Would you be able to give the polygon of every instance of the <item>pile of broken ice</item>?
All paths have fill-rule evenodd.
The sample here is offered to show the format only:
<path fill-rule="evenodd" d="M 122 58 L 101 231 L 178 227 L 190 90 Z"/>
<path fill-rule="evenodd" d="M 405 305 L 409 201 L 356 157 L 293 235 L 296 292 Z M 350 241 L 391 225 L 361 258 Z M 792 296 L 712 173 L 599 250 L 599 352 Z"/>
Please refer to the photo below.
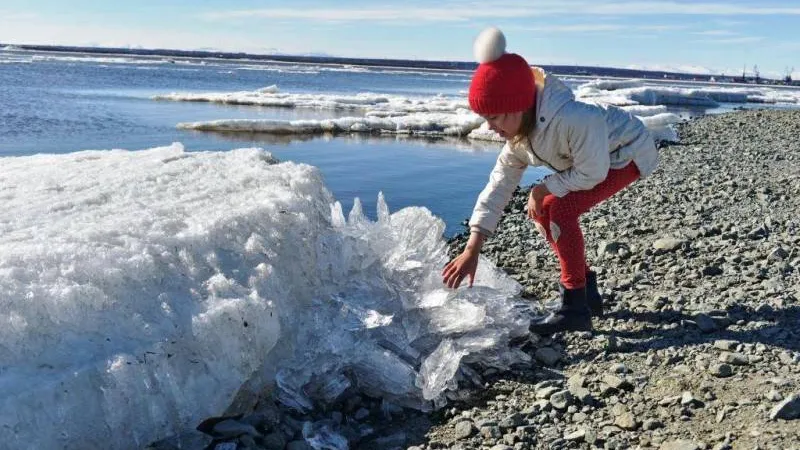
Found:
<path fill-rule="evenodd" d="M 376 222 L 366 219 L 357 201 L 346 219 L 313 166 L 276 162 L 262 149 L 191 153 L 176 145 L 133 153 L 119 150 L 0 159 L 2 209 L 0 220 L 0 441 L 13 448 L 111 448 L 139 446 L 197 425 L 202 419 L 223 413 L 244 384 L 254 391 L 272 388 L 282 402 L 302 411 L 321 406 L 355 390 L 400 405 L 427 410 L 443 404 L 451 390 L 474 374 L 467 365 L 506 368 L 529 357 L 508 345 L 513 338 L 526 335 L 534 310 L 519 298 L 520 286 L 487 261 L 482 259 L 474 288 L 444 289 L 439 275 L 448 259 L 442 221 L 423 208 L 407 208 L 391 214 L 381 197 Z"/>

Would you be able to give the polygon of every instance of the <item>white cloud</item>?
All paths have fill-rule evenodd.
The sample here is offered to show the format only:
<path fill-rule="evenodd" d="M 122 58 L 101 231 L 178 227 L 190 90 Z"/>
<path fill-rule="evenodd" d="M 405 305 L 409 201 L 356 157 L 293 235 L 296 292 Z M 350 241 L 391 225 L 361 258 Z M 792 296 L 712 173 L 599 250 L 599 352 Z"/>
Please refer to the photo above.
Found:
<path fill-rule="evenodd" d="M 500 10 L 493 8 L 489 9 L 475 10 L 443 8 L 373 8 L 345 9 L 341 8 L 333 9 L 299 9 L 277 8 L 272 9 L 238 10 L 213 12 L 202 14 L 202 18 L 214 21 L 220 20 L 258 18 L 267 19 L 286 19 L 331 22 L 371 21 L 386 22 L 422 21 L 427 22 L 461 22 L 481 18 L 512 18 L 530 14 L 526 9 L 515 10 L 511 9 Z"/>
<path fill-rule="evenodd" d="M 665 64 L 633 64 L 625 67 L 625 68 L 635 70 L 659 71 L 663 72 L 686 73 L 701 75 L 712 75 L 721 73 L 721 72 L 713 68 L 695 65 L 683 65 L 679 64 L 675 65 Z"/>
<path fill-rule="evenodd" d="M 208 48 L 224 51 L 244 51 L 258 53 L 262 52 L 271 45 L 281 46 L 281 51 L 289 53 L 300 53 L 307 50 L 309 43 L 296 38 L 279 44 L 262 40 L 257 37 L 220 32 L 184 32 L 162 28 L 157 29 L 117 26 L 111 24 L 107 26 L 93 25 L 73 25 L 44 20 L 32 16 L 24 20 L 16 20 L 0 16 L 0 42 L 7 44 L 90 46 L 124 48 L 157 48 L 190 50 Z M 281 44 L 288 44 L 285 48 Z"/>
<path fill-rule="evenodd" d="M 747 5 L 732 5 L 726 2 L 687 3 L 672 1 L 618 1 L 607 3 L 583 0 L 544 0 L 533 3 L 528 0 L 522 1 L 493 2 L 490 8 L 485 3 L 469 2 L 451 2 L 435 8 L 414 6 L 400 7 L 301 8 L 267 8 L 244 10 L 229 10 L 204 13 L 201 17 L 208 20 L 223 20 L 257 18 L 268 19 L 284 19 L 331 22 L 347 22 L 368 20 L 382 22 L 422 21 L 427 22 L 459 22 L 484 19 L 508 19 L 541 16 L 578 15 L 608 16 L 659 15 L 695 15 L 742 16 L 765 15 L 800 15 L 800 7 L 775 7 L 755 4 Z"/>
<path fill-rule="evenodd" d="M 684 3 L 672 1 L 638 1 L 636 2 L 618 2 L 602 4 L 583 4 L 588 9 L 580 11 L 586 14 L 651 15 L 673 14 L 678 15 L 741 15 L 745 16 L 758 15 L 800 15 L 800 7 L 772 7 L 754 4 L 746 5 L 733 5 L 729 2 L 711 3 Z"/>
<path fill-rule="evenodd" d="M 622 31 L 629 32 L 646 31 L 655 32 L 684 30 L 686 26 L 670 25 L 641 25 L 619 24 L 607 24 L 594 23 L 590 24 L 577 24 L 549 25 L 526 27 L 506 27 L 512 29 L 529 31 L 555 33 L 580 33 L 603 32 L 613 32 Z"/>
<path fill-rule="evenodd" d="M 19 12 L 8 10 L 4 10 L 0 9 L 0 20 L 5 21 L 13 21 L 32 20 L 38 17 L 36 14 L 28 12 Z"/>
<path fill-rule="evenodd" d="M 740 27 L 747 24 L 747 22 L 741 20 L 725 19 L 712 19 L 705 24 L 706 26 L 709 24 L 715 26 L 731 28 Z"/>
<path fill-rule="evenodd" d="M 715 44 L 725 44 L 723 45 L 732 44 L 742 44 L 747 43 L 760 42 L 764 40 L 764 37 L 752 36 L 744 36 L 740 37 L 736 37 L 723 39 L 713 39 L 701 41 L 696 42 Z"/>
<path fill-rule="evenodd" d="M 729 30 L 706 30 L 702 31 L 693 32 L 692 34 L 696 35 L 707 36 L 733 36 L 738 34 Z"/>

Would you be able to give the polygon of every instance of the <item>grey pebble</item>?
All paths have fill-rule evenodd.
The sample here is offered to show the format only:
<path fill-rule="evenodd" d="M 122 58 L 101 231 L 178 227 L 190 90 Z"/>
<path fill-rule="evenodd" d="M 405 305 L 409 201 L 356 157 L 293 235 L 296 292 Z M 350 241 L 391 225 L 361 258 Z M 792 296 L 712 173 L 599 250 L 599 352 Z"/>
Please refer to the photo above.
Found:
<path fill-rule="evenodd" d="M 561 353 L 549 347 L 543 347 L 536 350 L 535 355 L 536 359 L 542 362 L 546 366 L 550 367 L 555 365 L 561 358 Z"/>

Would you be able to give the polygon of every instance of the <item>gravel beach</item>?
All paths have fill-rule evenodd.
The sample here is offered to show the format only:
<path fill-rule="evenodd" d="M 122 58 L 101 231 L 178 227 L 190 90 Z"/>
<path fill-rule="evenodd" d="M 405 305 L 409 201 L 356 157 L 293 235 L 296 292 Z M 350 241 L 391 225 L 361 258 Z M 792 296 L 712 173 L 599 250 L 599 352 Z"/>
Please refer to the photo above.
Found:
<path fill-rule="evenodd" d="M 520 344 L 537 362 L 506 374 L 475 368 L 483 388 L 471 390 L 430 416 L 359 396 L 350 397 L 334 410 L 317 412 L 313 417 L 294 416 L 271 402 L 262 402 L 255 414 L 230 420 L 213 432 L 215 439 L 196 433 L 193 447 L 184 438 L 182 448 L 253 449 L 311 449 L 303 439 L 303 421 L 326 418 L 344 433 L 351 449 L 479 449 L 502 450 L 588 448 L 625 449 L 800 449 L 800 111 L 770 111 L 762 110 L 701 117 L 679 125 L 680 144 L 662 145 L 660 166 L 652 176 L 633 185 L 582 217 L 590 265 L 597 271 L 606 310 L 604 318 L 594 320 L 594 332 L 561 334 Z M 549 299 L 557 296 L 558 262 L 524 213 L 527 189 L 516 193 L 495 235 L 484 247 L 484 254 L 518 280 L 532 299 Z M 458 236 L 450 244 L 454 254 L 464 245 L 467 236 Z M 166 440 L 153 448 L 177 448 Z"/>

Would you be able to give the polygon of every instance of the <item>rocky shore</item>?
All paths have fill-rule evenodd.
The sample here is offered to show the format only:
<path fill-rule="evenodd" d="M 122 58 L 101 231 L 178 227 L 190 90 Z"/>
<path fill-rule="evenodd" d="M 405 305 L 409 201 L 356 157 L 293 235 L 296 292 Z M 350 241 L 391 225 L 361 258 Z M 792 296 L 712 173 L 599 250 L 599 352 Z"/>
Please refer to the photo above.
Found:
<path fill-rule="evenodd" d="M 536 448 L 797 449 L 800 444 L 800 384 L 800 111 L 748 111 L 700 118 L 678 126 L 681 144 L 662 147 L 660 169 L 582 217 L 590 265 L 598 272 L 607 313 L 591 333 L 573 333 L 542 344 L 556 351 L 540 360 L 553 370 L 542 369 L 529 380 L 507 380 L 492 387 L 497 395 L 481 407 L 464 409 L 433 431 L 428 445 L 441 442 L 453 448 Z M 545 243 L 524 216 L 525 190 L 516 195 L 497 234 L 485 247 L 484 253 L 516 278 L 533 297 L 555 297 L 558 264 Z M 465 435 L 470 422 L 475 436 L 464 441 L 454 437 Z M 485 436 L 498 436 L 496 444 Z M 462 236 L 453 247 L 464 245 Z M 509 419 L 518 425 L 508 429 Z"/>
<path fill-rule="evenodd" d="M 588 448 L 625 449 L 800 449 L 800 111 L 743 111 L 694 119 L 679 126 L 680 144 L 662 146 L 659 170 L 600 205 L 582 218 L 590 264 L 598 273 L 607 315 L 594 321 L 595 331 L 532 339 L 522 345 L 537 361 L 512 373 L 476 372 L 484 386 L 429 416 L 356 395 L 343 400 L 336 408 L 301 417 L 265 401 L 253 415 L 208 422 L 204 433 L 182 438 L 181 448 L 304 450 L 311 448 L 302 436 L 325 437 L 324 429 L 311 430 L 302 423 L 324 419 L 347 438 L 350 449 L 486 449 L 497 450 Z M 524 214 L 527 190 L 517 192 L 494 237 L 485 244 L 484 255 L 511 274 L 532 298 L 547 299 L 556 297 L 557 261 Z M 465 235 L 451 241 L 454 254 L 464 246 Z M 153 448 L 177 448 L 176 443 L 164 441 Z M 332 442 L 318 448 L 340 449 Z"/>

